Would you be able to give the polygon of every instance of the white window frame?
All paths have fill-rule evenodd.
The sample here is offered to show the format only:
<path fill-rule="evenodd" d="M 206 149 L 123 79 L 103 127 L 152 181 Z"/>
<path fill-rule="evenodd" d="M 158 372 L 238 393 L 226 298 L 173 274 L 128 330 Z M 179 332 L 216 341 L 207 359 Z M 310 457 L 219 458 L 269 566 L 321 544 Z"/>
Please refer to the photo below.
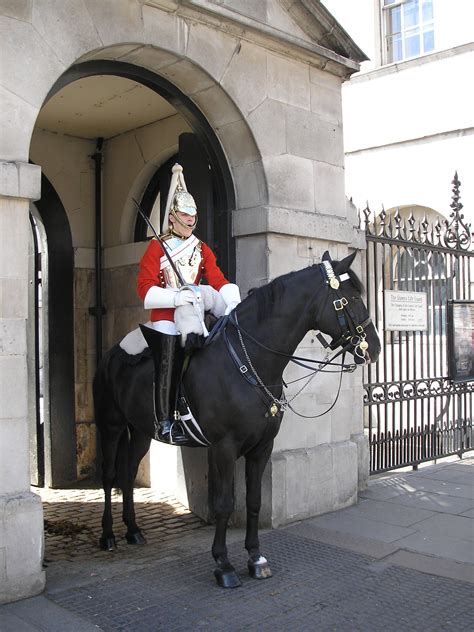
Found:
<path fill-rule="evenodd" d="M 411 0 L 396 0 L 390 4 L 385 5 L 385 0 L 380 0 L 380 4 L 382 31 L 382 64 L 399 63 L 409 59 L 413 59 L 420 56 L 431 53 L 435 50 L 435 46 L 431 49 L 425 51 L 423 34 L 430 30 L 434 30 L 434 14 L 432 20 L 423 23 L 422 4 L 422 0 L 419 1 L 418 14 L 418 19 L 415 27 L 405 28 L 404 19 L 404 13 L 401 9 L 400 16 L 401 23 L 400 30 L 402 51 L 401 58 L 395 60 L 390 58 L 391 54 L 389 50 L 389 38 L 394 34 L 388 32 L 388 21 L 389 11 L 394 8 L 408 3 Z M 418 28 L 419 34 L 420 52 L 415 55 L 408 55 L 406 51 L 406 36 L 410 31 Z M 433 0 L 433 10 L 436 1 Z"/>

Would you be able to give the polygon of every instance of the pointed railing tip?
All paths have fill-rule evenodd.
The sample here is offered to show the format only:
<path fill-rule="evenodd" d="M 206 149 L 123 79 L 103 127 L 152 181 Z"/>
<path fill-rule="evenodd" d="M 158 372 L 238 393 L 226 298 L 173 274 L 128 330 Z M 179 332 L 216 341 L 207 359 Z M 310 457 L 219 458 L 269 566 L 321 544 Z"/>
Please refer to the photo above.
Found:
<path fill-rule="evenodd" d="M 453 179 L 452 198 L 450 219 L 438 219 L 433 223 L 427 216 L 426 211 L 421 219 L 417 219 L 412 208 L 404 210 L 409 211 L 408 215 L 397 207 L 392 212 L 387 213 L 383 205 L 379 214 L 377 215 L 371 211 L 368 200 L 366 204 L 366 208 L 362 211 L 365 222 L 365 232 L 373 238 L 379 239 L 388 238 L 412 242 L 420 244 L 431 245 L 464 251 L 469 251 L 474 241 L 474 234 L 471 230 L 471 224 L 464 221 L 464 215 L 460 213 L 463 206 L 460 201 L 460 187 L 461 183 L 456 170 Z M 361 223 L 362 214 L 359 210 L 359 223 Z"/>
<path fill-rule="evenodd" d="M 453 186 L 452 202 L 450 205 L 452 211 L 450 215 L 451 221 L 445 220 L 446 230 L 444 237 L 444 243 L 448 246 L 464 250 L 468 250 L 472 242 L 471 225 L 463 222 L 464 216 L 461 212 L 463 205 L 460 201 L 460 187 L 461 183 L 456 169 L 452 182 Z"/>

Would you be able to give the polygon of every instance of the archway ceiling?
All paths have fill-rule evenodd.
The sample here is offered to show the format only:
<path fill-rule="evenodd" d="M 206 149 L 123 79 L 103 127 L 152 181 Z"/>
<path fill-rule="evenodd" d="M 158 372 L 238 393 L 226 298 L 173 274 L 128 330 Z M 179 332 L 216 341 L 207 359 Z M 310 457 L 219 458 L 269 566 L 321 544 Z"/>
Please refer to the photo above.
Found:
<path fill-rule="evenodd" d="M 111 75 L 98 75 L 78 80 L 68 85 L 53 96 L 42 108 L 37 119 L 36 126 L 49 131 L 89 139 L 100 137 L 107 139 L 176 114 L 175 108 L 151 89 L 128 79 Z"/>

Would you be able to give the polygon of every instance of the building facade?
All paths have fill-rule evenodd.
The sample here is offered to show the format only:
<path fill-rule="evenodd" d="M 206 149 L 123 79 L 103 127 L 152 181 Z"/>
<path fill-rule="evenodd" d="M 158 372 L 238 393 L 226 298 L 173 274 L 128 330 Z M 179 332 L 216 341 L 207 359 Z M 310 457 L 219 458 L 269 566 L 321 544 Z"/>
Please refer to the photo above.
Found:
<path fill-rule="evenodd" d="M 1 4 L 0 233 L 1 344 L 0 349 L 0 601 L 9 601 L 41 592 L 45 579 L 42 567 L 42 506 L 29 484 L 59 487 L 98 474 L 91 383 L 98 357 L 146 317 L 134 291 L 137 266 L 146 245 L 146 231 L 138 218 L 133 198 L 139 199 L 152 214 L 165 194 L 170 165 L 178 158 L 185 168 L 187 184 L 200 205 L 200 236 L 213 246 L 225 273 L 240 285 L 242 294 L 282 274 L 318 262 L 327 248 L 335 260 L 364 245 L 352 207 L 345 202 L 341 86 L 366 57 L 320 2 L 276 0 L 249 1 L 167 0 L 18 0 Z M 367 477 L 367 447 L 363 434 L 361 373 L 345 376 L 337 405 L 318 422 L 302 422 L 287 413 L 265 476 L 264 522 L 274 526 L 352 504 Z M 172 485 L 173 493 L 200 515 L 207 514 L 207 453 L 154 445 L 139 476 L 154 486 Z M 328 409 L 337 389 L 336 377 L 326 375 L 297 400 L 301 413 L 316 414 Z M 317 357 L 321 350 L 309 335 L 300 346 L 302 354 Z M 237 472 L 237 521 L 242 512 L 241 472 Z"/>
<path fill-rule="evenodd" d="M 470 0 L 454 0 L 448 3 L 441 0 L 371 0 L 354 3 L 323 0 L 325 4 L 371 59 L 362 63 L 360 71 L 343 86 L 343 109 L 346 176 L 346 194 L 360 210 L 368 203 L 376 215 L 381 211 L 407 207 L 445 219 L 449 216 L 451 182 L 456 170 L 461 181 L 461 194 L 465 212 L 473 218 L 474 210 L 474 188 L 470 179 L 474 144 L 474 113 L 471 104 L 471 76 L 474 70 L 474 45 L 472 27 L 474 8 Z"/>

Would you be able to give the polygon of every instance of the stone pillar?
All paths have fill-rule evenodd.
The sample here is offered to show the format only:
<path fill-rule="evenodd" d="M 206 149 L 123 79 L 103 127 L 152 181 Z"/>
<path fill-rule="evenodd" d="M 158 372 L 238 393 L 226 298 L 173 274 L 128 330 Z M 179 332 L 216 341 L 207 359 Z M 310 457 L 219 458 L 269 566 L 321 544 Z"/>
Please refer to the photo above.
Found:
<path fill-rule="evenodd" d="M 0 604 L 32 596 L 43 591 L 45 583 L 45 573 L 42 569 L 43 546 L 43 512 L 40 497 L 30 492 L 28 417 L 27 349 L 28 277 L 29 202 L 40 197 L 40 168 L 26 163 L 0 161 L 0 168 L 0 419 Z"/>
<path fill-rule="evenodd" d="M 294 402 L 295 408 L 304 415 L 326 414 L 319 418 L 302 420 L 290 411 L 286 412 L 271 458 L 264 474 L 260 522 L 262 526 L 278 526 L 345 507 L 357 502 L 357 491 L 367 485 L 368 459 L 366 440 L 363 434 L 362 387 L 362 371 L 345 375 L 336 405 L 330 409 L 337 393 L 339 377 L 329 373 L 319 375 Z M 335 208 L 341 214 L 337 215 L 315 211 L 305 212 L 290 208 L 291 198 L 281 207 L 271 207 L 235 212 L 233 226 L 237 241 L 237 255 L 239 280 L 245 293 L 253 279 L 257 286 L 290 270 L 296 270 L 320 261 L 323 251 L 328 249 L 334 259 L 342 259 L 352 248 L 363 249 L 365 245 L 361 234 L 354 225 L 343 198 L 330 202 L 338 194 L 328 187 L 326 204 L 322 208 Z M 236 474 L 236 510 L 233 517 L 234 524 L 245 525 L 245 507 L 244 462 L 238 462 Z M 313 336 L 307 335 L 298 348 L 298 355 L 314 359 L 323 357 L 324 352 Z M 297 190 L 312 191 L 311 177 L 303 178 Z M 353 264 L 354 271 L 361 277 L 362 259 L 360 255 Z M 301 374 L 290 366 L 285 374 L 289 381 Z M 337 190 L 341 189 L 342 181 L 337 183 Z"/>

